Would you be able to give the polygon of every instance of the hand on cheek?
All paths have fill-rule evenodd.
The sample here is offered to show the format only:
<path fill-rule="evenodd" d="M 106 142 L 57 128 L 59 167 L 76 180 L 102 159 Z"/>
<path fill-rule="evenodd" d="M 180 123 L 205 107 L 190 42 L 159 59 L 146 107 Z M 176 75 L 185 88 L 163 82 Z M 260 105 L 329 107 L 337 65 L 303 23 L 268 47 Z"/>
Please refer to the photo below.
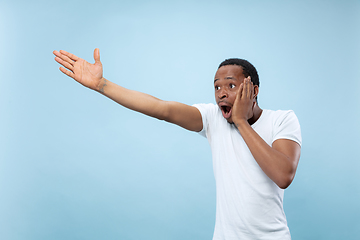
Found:
<path fill-rule="evenodd" d="M 254 97 L 254 88 L 253 84 L 250 79 L 250 75 L 249 77 L 245 78 L 243 82 L 240 86 L 239 90 L 234 103 L 232 115 L 233 122 L 236 124 L 239 121 L 243 120 L 247 121 L 249 119 L 253 117 Z"/>

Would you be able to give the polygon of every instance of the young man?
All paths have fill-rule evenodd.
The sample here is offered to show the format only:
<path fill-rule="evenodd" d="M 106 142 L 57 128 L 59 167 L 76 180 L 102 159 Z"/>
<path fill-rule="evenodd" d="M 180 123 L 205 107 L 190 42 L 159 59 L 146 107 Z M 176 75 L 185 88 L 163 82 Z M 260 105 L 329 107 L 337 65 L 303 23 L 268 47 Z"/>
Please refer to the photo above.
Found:
<path fill-rule="evenodd" d="M 213 240 L 258 239 L 273 239 L 282 240 L 291 239 L 285 215 L 283 209 L 283 199 L 284 189 L 290 185 L 294 177 L 300 156 L 301 137 L 300 126 L 295 114 L 291 111 L 279 111 L 263 110 L 258 106 L 257 97 L 259 90 L 259 78 L 256 70 L 247 60 L 235 59 L 228 59 L 221 63 L 216 73 L 214 81 L 216 105 L 212 104 L 196 104 L 191 106 L 176 102 L 164 101 L 143 93 L 126 89 L 103 78 L 99 50 L 95 48 L 94 55 L 95 63 L 91 64 L 80 58 L 65 51 L 54 51 L 55 60 L 63 66 L 59 69 L 65 74 L 87 87 L 101 93 L 125 107 L 159 119 L 173 123 L 192 131 L 198 132 L 207 138 L 211 146 L 216 184 L 216 221 Z"/>

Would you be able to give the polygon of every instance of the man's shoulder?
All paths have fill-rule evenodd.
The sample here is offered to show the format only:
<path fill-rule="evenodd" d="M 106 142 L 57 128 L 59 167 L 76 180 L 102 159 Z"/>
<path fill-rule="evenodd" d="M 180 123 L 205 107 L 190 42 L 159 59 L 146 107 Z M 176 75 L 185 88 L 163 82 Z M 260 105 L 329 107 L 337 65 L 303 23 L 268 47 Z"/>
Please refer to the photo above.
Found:
<path fill-rule="evenodd" d="M 218 106 L 212 103 L 199 103 L 197 104 L 193 104 L 192 106 L 199 108 L 205 108 L 212 109 L 217 107 Z"/>
<path fill-rule="evenodd" d="M 272 129 L 273 136 L 272 138 L 272 142 L 280 138 L 293 140 L 301 145 L 302 142 L 301 137 L 301 130 L 299 121 L 293 110 L 275 110 L 277 111 L 270 110 L 266 110 L 267 115 L 268 115 L 266 128 L 267 127 Z"/>
<path fill-rule="evenodd" d="M 201 113 L 202 116 L 208 115 L 209 116 L 214 115 L 219 111 L 219 107 L 215 104 L 211 103 L 199 103 L 201 104 L 197 104 L 191 105 L 197 108 Z"/>
<path fill-rule="evenodd" d="M 293 122 L 298 124 L 298 120 L 293 110 L 275 110 L 263 109 L 262 115 L 255 125 L 256 126 L 263 126 L 265 125 L 269 127 L 269 124 L 273 126 L 273 127 L 277 127 L 281 126 L 285 123 L 289 122 Z"/>
<path fill-rule="evenodd" d="M 292 112 L 292 113 L 295 111 L 291 110 L 276 110 L 264 109 L 263 111 L 276 116 L 280 115 L 284 115 L 288 114 Z"/>
<path fill-rule="evenodd" d="M 263 112 L 264 116 L 268 119 L 275 119 L 273 120 L 280 119 L 284 119 L 288 117 L 296 117 L 296 116 L 293 110 L 274 110 L 264 109 Z"/>

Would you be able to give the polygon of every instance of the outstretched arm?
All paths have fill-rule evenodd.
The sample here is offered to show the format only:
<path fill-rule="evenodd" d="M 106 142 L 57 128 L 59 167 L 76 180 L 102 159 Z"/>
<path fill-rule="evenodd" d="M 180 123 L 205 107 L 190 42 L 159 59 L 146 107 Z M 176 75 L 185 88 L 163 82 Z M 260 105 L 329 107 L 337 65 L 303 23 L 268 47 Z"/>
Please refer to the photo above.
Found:
<path fill-rule="evenodd" d="M 79 82 L 79 83 L 108 97 L 123 106 L 130 109 L 158 119 L 167 121 L 178 125 L 186 129 L 193 131 L 202 131 L 202 120 L 201 115 L 198 109 L 192 106 L 176 102 L 164 101 L 147 94 L 127 89 L 120 86 L 104 78 L 102 65 L 100 59 L 99 49 L 95 49 L 94 54 L 95 63 L 91 64 L 84 60 L 72 54 L 62 50 L 53 52 L 55 56 L 55 60 L 63 66 L 59 69 L 65 74 Z"/>
<path fill-rule="evenodd" d="M 239 92 L 235 101 L 233 111 L 233 121 L 250 150 L 253 156 L 266 175 L 276 183 L 280 188 L 285 189 L 290 185 L 295 175 L 300 156 L 301 149 L 299 144 L 291 140 L 285 139 L 279 139 L 273 142 L 272 146 L 269 146 L 252 128 L 247 120 L 253 116 L 254 100 L 254 87 L 250 79 L 245 79 L 243 83 L 240 85 Z"/>

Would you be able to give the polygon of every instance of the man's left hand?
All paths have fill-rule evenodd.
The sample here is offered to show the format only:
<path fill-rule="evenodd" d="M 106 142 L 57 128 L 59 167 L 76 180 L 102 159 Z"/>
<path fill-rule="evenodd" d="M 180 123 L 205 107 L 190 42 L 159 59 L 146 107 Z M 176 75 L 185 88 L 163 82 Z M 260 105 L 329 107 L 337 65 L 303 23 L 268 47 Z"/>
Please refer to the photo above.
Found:
<path fill-rule="evenodd" d="M 232 119 L 235 124 L 240 121 L 244 120 L 246 121 L 251 118 L 253 117 L 253 109 L 255 104 L 254 97 L 254 86 L 251 80 L 250 76 L 246 78 L 245 78 L 243 82 L 240 86 L 239 89 L 238 93 L 233 106 Z"/>

